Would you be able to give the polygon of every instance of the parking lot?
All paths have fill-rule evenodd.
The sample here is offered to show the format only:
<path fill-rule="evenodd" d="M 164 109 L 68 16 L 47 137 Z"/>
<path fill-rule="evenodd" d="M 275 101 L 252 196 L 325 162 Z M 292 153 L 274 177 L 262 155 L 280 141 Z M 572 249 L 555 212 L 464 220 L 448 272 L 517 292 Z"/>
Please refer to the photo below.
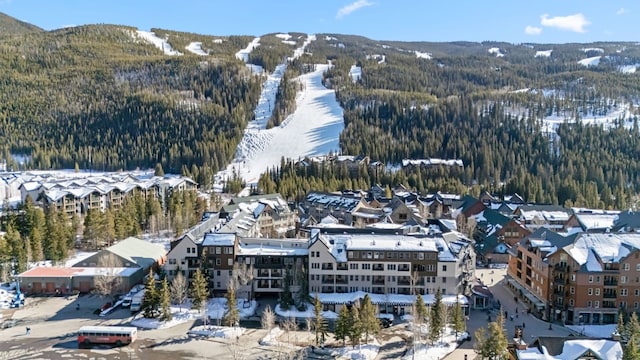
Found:
<path fill-rule="evenodd" d="M 94 314 L 94 310 L 105 304 L 109 300 L 95 295 L 84 296 L 27 298 L 25 307 L 20 309 L 2 310 L 3 320 L 11 319 L 15 320 L 15 326 L 0 330 L 0 360 L 11 359 L 150 359 L 158 360 L 171 359 L 228 359 L 235 350 L 223 339 L 200 338 L 187 336 L 187 332 L 194 324 L 193 320 L 167 329 L 149 330 L 140 330 L 137 342 L 121 348 L 97 347 L 90 349 L 78 349 L 75 332 L 83 325 L 128 325 L 133 318 L 129 310 L 121 308 L 104 317 Z M 257 341 L 267 333 L 261 329 L 249 329 L 241 339 L 243 356 L 247 358 L 258 358 L 262 354 L 269 353 L 269 349 L 260 346 Z M 28 326 L 31 334 L 25 333 Z"/>

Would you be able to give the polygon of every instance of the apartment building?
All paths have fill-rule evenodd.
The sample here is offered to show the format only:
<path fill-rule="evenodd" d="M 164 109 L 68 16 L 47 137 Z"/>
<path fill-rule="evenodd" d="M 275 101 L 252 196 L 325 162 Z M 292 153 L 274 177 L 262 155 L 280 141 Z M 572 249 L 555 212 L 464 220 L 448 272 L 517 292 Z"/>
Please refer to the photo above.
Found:
<path fill-rule="evenodd" d="M 521 242 L 518 247 L 512 249 L 508 272 L 508 283 L 514 290 L 518 291 L 536 307 L 539 315 L 546 319 L 571 324 L 616 324 L 619 311 L 640 311 L 640 233 L 582 233 L 566 237 L 539 229 Z"/>
<path fill-rule="evenodd" d="M 472 243 L 461 234 L 452 232 L 448 236 L 434 230 L 430 234 L 412 236 L 389 234 L 364 234 L 360 233 L 346 234 L 322 234 L 318 232 L 312 235 L 309 251 L 309 288 L 311 293 L 321 293 L 352 294 L 361 292 L 387 296 L 391 300 L 387 303 L 379 304 L 384 311 L 402 312 L 410 310 L 403 306 L 399 309 L 395 295 L 433 295 L 439 288 L 444 295 L 469 294 L 474 270 L 475 259 Z"/>
<path fill-rule="evenodd" d="M 211 296 L 223 296 L 226 292 L 229 280 L 232 278 L 232 273 L 238 246 L 236 234 L 230 233 L 207 233 L 200 244 L 202 260 L 206 263 L 202 266 L 206 269 L 206 275 L 209 280 L 208 288 Z"/>
<path fill-rule="evenodd" d="M 222 232 L 233 232 L 244 238 L 260 237 L 271 238 L 290 238 L 295 236 L 297 214 L 289 208 L 287 203 L 280 194 L 276 193 L 237 198 L 234 198 L 227 204 L 222 207 L 220 213 L 220 217 L 229 219 L 220 230 Z"/>

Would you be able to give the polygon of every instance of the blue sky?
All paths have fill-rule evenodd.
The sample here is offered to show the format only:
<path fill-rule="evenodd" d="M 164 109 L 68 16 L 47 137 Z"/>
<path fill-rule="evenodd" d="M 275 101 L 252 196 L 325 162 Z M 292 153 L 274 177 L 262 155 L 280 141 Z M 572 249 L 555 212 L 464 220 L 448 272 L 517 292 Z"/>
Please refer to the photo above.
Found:
<path fill-rule="evenodd" d="M 377 40 L 433 41 L 477 41 L 492 40 L 516 43 L 526 42 L 545 43 L 588 42 L 604 40 L 615 41 L 640 41 L 640 2 L 617 0 L 600 1 L 584 0 L 417 0 L 326 0 L 320 1 L 298 0 L 104 0 L 0 0 L 0 11 L 48 30 L 74 25 L 102 23 L 130 25 L 146 31 L 153 27 L 214 35 L 259 35 L 276 32 L 296 31 L 310 33 L 334 33 L 362 35 Z"/>

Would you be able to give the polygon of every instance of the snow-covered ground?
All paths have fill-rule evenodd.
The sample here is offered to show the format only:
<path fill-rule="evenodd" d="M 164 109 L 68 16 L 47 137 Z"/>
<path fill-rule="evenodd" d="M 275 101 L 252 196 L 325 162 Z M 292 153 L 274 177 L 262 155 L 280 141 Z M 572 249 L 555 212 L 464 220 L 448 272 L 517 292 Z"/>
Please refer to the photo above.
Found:
<path fill-rule="evenodd" d="M 134 320 L 131 321 L 131 325 L 145 329 L 160 329 L 169 328 L 188 321 L 196 319 L 200 316 L 196 310 L 192 310 L 184 306 L 180 307 L 175 305 L 171 306 L 172 320 L 165 322 L 152 318 L 147 318 L 143 317 L 143 313 L 141 312 L 135 316 Z"/>
<path fill-rule="evenodd" d="M 542 51 L 537 51 L 535 55 L 535 57 L 550 57 L 553 50 L 546 50 Z"/>
<path fill-rule="evenodd" d="M 165 55 L 183 55 L 182 53 L 173 49 L 166 39 L 159 38 L 154 32 L 147 31 L 137 30 L 137 36 L 152 44 L 163 51 Z"/>
<path fill-rule="evenodd" d="M 253 49 L 254 49 L 260 45 L 260 37 L 255 37 L 247 46 L 247 47 L 239 51 L 235 54 L 236 58 L 245 62 L 246 64 L 249 60 L 249 55 Z"/>
<path fill-rule="evenodd" d="M 210 319 L 215 320 L 219 320 L 223 319 L 228 309 L 227 304 L 226 298 L 213 298 L 208 301 L 206 309 L 206 314 Z M 257 308 L 257 303 L 255 300 L 249 301 L 242 299 L 238 299 L 236 306 L 240 314 L 240 318 L 244 319 L 250 317 L 254 315 Z"/>
<path fill-rule="evenodd" d="M 415 54 L 417 58 L 427 59 L 428 60 L 432 58 L 431 54 L 430 53 L 415 51 Z"/>
<path fill-rule="evenodd" d="M 195 54 L 204 56 L 209 54 L 203 50 L 202 47 L 202 43 L 200 42 L 191 42 L 186 48 L 188 51 Z"/>
<path fill-rule="evenodd" d="M 216 174 L 215 191 L 221 191 L 222 182 L 237 174 L 247 183 L 247 188 L 239 195 L 247 195 L 249 187 L 257 182 L 261 173 L 270 168 L 278 165 L 282 157 L 295 158 L 322 155 L 338 150 L 338 137 L 343 128 L 343 113 L 335 98 L 335 92 L 324 87 L 321 82 L 323 72 L 327 70 L 330 65 L 317 65 L 316 71 L 301 76 L 295 80 L 303 84 L 303 90 L 296 95 L 296 111 L 287 117 L 280 126 L 266 130 L 266 124 L 272 115 L 277 90 L 286 69 L 286 62 L 277 66 L 275 71 L 266 78 L 258 104 L 255 110 L 255 120 L 250 122 L 238 147 L 233 162 Z M 310 42 L 316 39 L 315 35 L 308 35 L 302 46 L 296 49 L 290 60 L 301 56 Z M 246 48 L 235 55 L 240 58 L 249 52 L 253 44 L 258 43 L 258 37 Z M 291 139 L 298 139 L 294 143 Z"/>
<path fill-rule="evenodd" d="M 354 83 L 361 79 L 362 75 L 362 69 L 360 66 L 352 65 L 350 69 L 349 74 L 351 76 L 352 80 Z"/>
<path fill-rule="evenodd" d="M 268 332 L 266 336 L 261 339 L 260 338 L 259 344 L 265 346 L 277 346 L 279 343 L 278 339 L 284 332 L 283 330 L 276 326 Z"/>
<path fill-rule="evenodd" d="M 289 310 L 282 310 L 279 305 L 280 304 L 276 305 L 274 312 L 278 315 L 285 318 L 313 318 L 315 317 L 313 305 L 308 303 L 306 311 L 300 311 L 296 309 L 293 305 Z M 338 319 L 338 314 L 332 311 L 322 311 L 321 316 L 325 319 Z"/>
<path fill-rule="evenodd" d="M 405 355 L 402 359 L 405 360 L 417 359 L 430 360 L 438 360 L 442 359 L 447 355 L 455 350 L 457 346 L 457 342 L 467 337 L 469 335 L 465 332 L 459 333 L 457 337 L 449 328 L 446 327 L 445 334 L 442 338 L 442 341 L 438 342 L 433 345 L 426 343 L 421 343 L 417 344 L 413 347 L 409 348 Z"/>
<path fill-rule="evenodd" d="M 380 344 L 374 339 L 371 343 L 363 344 L 359 345 L 355 347 L 350 346 L 334 349 L 338 359 L 367 360 L 372 360 L 376 358 L 378 354 L 380 348 Z"/>
<path fill-rule="evenodd" d="M 488 52 L 491 54 L 495 54 L 497 58 L 498 57 L 503 57 L 504 55 L 499 48 L 495 47 L 488 49 Z"/>
<path fill-rule="evenodd" d="M 582 65 L 587 67 L 592 66 L 597 66 L 600 62 L 601 56 L 593 56 L 595 57 L 586 58 L 578 61 L 578 63 Z"/>
<path fill-rule="evenodd" d="M 187 334 L 193 335 L 211 337 L 231 339 L 240 337 L 246 330 L 245 328 L 239 327 L 214 326 L 210 325 L 205 325 L 203 326 L 197 326 L 189 330 Z"/>

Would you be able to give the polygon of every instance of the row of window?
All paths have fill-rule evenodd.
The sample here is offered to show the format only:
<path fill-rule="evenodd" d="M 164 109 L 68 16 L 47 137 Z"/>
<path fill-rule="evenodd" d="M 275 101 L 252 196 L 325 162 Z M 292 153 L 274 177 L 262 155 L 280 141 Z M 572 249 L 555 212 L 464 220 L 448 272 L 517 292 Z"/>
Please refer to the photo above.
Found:
<path fill-rule="evenodd" d="M 349 275 L 349 281 L 360 281 L 361 278 L 363 281 L 370 282 L 372 278 L 377 279 L 382 279 L 379 281 L 384 281 L 385 276 L 357 275 Z M 395 282 L 397 280 L 410 282 L 410 277 L 406 276 L 386 276 L 386 281 Z M 436 283 L 436 276 L 426 276 L 424 281 L 427 283 Z M 321 275 L 317 274 L 310 274 L 310 280 L 321 280 Z M 446 283 L 446 277 L 442 277 L 442 283 Z M 416 283 L 423 283 L 419 279 Z M 332 274 L 328 276 L 333 276 Z"/>
<path fill-rule="evenodd" d="M 433 252 L 401 252 L 393 251 L 395 252 L 373 251 L 348 251 L 348 259 L 354 259 L 358 258 L 365 259 L 406 259 L 408 260 L 412 258 L 415 260 L 420 260 L 429 259 L 433 260 L 437 259 L 437 253 Z M 319 256 L 317 251 L 315 256 Z"/>
<path fill-rule="evenodd" d="M 385 267 L 383 263 L 349 263 L 349 270 L 359 270 L 357 269 L 368 270 L 383 271 Z M 409 264 L 387 264 L 386 269 L 388 271 L 410 271 L 410 267 Z M 424 272 L 436 272 L 437 268 L 435 264 L 430 264 L 428 265 L 417 265 L 413 270 Z M 333 270 L 333 263 L 322 263 L 322 264 L 314 262 L 310 264 L 312 270 L 313 269 Z M 337 269 L 340 270 L 347 270 L 346 266 L 340 266 L 343 264 L 338 264 Z M 447 265 L 442 265 L 442 271 L 447 272 Z"/>
<path fill-rule="evenodd" d="M 371 292 L 381 294 L 379 293 L 398 294 L 410 294 L 410 288 L 396 288 L 392 287 L 386 288 L 364 286 L 360 287 L 356 286 L 352 286 L 350 287 L 342 287 L 343 291 L 348 290 L 348 292 L 356 292 L 361 291 L 371 293 Z M 417 292 L 423 295 L 435 294 L 437 292 L 437 288 L 421 288 L 420 290 L 416 289 Z M 323 288 L 319 286 L 310 286 L 310 293 L 321 293 Z M 446 289 L 440 289 L 442 294 L 442 295 L 446 295 Z M 333 286 L 330 286 L 331 289 L 333 293 Z"/>

